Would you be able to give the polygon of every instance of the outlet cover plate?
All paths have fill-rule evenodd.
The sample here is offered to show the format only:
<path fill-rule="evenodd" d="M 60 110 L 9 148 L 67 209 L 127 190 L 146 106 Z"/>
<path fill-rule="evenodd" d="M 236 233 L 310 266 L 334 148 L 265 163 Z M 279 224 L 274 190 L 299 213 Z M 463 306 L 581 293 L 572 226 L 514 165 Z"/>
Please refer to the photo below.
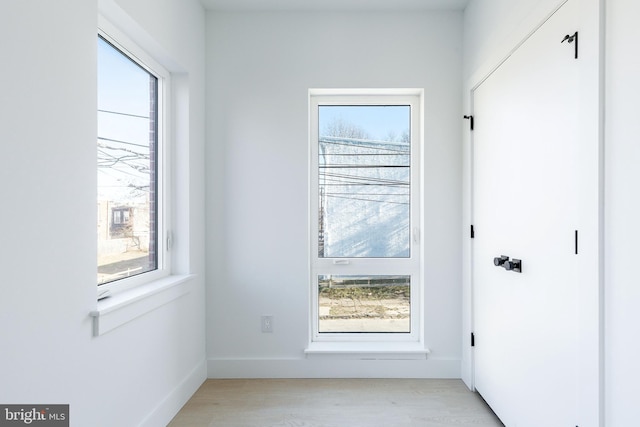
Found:
<path fill-rule="evenodd" d="M 269 315 L 265 315 L 261 317 L 261 329 L 262 333 L 272 333 L 273 331 L 273 316 Z"/>

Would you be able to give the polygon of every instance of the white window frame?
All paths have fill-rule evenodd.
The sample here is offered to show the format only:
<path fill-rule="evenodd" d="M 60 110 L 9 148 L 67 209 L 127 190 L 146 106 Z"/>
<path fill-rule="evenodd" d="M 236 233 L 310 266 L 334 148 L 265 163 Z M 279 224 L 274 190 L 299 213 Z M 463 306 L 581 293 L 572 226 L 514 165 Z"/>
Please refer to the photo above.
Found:
<path fill-rule="evenodd" d="M 424 275 L 422 227 L 423 221 L 423 198 L 421 194 L 423 177 L 423 98 L 424 94 L 422 89 L 309 89 L 309 208 L 309 244 L 310 297 L 310 349 L 316 344 L 335 343 L 347 345 L 354 343 L 409 343 L 418 344 L 419 349 L 424 347 L 424 324 L 423 279 Z M 412 207 L 410 215 L 412 244 L 409 258 L 319 258 L 318 253 L 318 224 L 319 190 L 318 153 L 319 125 L 318 108 L 322 105 L 411 105 L 411 191 L 410 202 Z M 366 275 L 411 274 L 410 333 L 319 333 L 318 278 L 320 274 Z"/>
<path fill-rule="evenodd" d="M 171 222 L 170 213 L 170 196 L 169 192 L 171 175 L 168 155 L 171 151 L 170 142 L 170 92 L 170 73 L 142 48 L 135 43 L 125 34 L 99 14 L 97 36 L 99 35 L 148 72 L 157 78 L 157 93 L 158 101 L 156 163 L 157 161 L 157 193 L 156 216 L 157 231 L 156 240 L 157 268 L 154 270 L 100 285 L 98 285 L 98 296 L 118 294 L 165 278 L 171 274 L 171 259 L 169 253 L 171 238 L 170 226 Z"/>

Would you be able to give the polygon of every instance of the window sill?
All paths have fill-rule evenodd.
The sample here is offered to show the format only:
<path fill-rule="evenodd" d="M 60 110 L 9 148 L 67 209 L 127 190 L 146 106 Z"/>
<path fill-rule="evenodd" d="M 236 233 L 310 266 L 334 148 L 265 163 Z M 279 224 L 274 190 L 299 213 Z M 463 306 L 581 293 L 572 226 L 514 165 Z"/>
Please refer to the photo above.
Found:
<path fill-rule="evenodd" d="M 426 359 L 430 350 L 420 343 L 358 342 L 312 342 L 305 351 L 305 355 L 309 358 L 314 357 L 328 357 L 345 359 L 378 360 L 376 359 L 395 360 L 413 360 Z"/>
<path fill-rule="evenodd" d="M 100 336 L 124 324 L 180 297 L 189 292 L 194 275 L 173 275 L 152 282 L 98 301 L 96 310 L 89 312 L 93 320 L 93 336 Z"/>

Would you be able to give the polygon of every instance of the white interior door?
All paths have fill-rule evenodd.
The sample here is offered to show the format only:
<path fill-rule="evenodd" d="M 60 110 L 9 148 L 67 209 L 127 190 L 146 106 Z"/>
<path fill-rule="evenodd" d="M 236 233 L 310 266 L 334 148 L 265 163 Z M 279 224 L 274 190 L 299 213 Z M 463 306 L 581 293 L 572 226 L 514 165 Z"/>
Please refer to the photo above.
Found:
<path fill-rule="evenodd" d="M 591 153 L 584 155 L 586 150 L 597 150 L 597 144 L 585 140 L 585 120 L 597 106 L 585 101 L 583 90 L 594 62 L 575 58 L 575 42 L 560 41 L 578 31 L 578 43 L 584 28 L 579 0 L 569 0 L 473 92 L 474 130 L 473 219 L 475 234 L 473 253 L 475 387 L 507 426 L 593 426 L 581 412 L 581 387 L 599 387 L 590 378 L 586 384 L 581 371 L 582 343 L 598 336 L 583 320 L 588 315 L 581 306 L 585 283 L 598 275 L 597 262 L 585 267 L 582 251 L 595 251 L 597 235 L 592 226 L 597 220 L 597 209 L 580 188 L 597 180 L 598 170 Z M 494 258 L 502 255 L 523 261 L 521 272 L 510 271 L 494 264 Z M 579 56 L 585 48 L 579 43 Z M 579 244 L 576 254 L 576 230 Z"/>

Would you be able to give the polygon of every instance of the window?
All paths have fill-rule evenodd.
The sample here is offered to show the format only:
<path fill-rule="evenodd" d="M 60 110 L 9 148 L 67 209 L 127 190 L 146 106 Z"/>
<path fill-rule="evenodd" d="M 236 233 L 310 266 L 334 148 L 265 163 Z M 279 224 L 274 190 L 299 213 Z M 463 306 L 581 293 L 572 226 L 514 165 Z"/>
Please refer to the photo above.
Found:
<path fill-rule="evenodd" d="M 112 220 L 110 228 L 110 235 L 111 239 L 120 238 L 126 238 L 133 235 L 133 225 L 131 221 L 131 208 L 112 208 Z"/>
<path fill-rule="evenodd" d="M 98 104 L 97 109 L 98 125 L 97 148 L 98 243 L 97 276 L 98 285 L 107 285 L 112 288 L 125 287 L 167 274 L 167 261 L 164 256 L 163 238 L 167 223 L 165 212 L 164 178 L 166 171 L 164 164 L 165 141 L 164 106 L 168 73 L 130 42 L 117 41 L 105 32 L 98 34 Z"/>
<path fill-rule="evenodd" d="M 420 115 L 422 91 L 416 90 L 352 90 L 348 91 L 312 90 L 310 94 L 311 240 L 312 326 L 312 341 L 420 341 L 421 296 L 421 245 L 420 232 L 421 210 L 420 183 L 421 124 Z"/>

